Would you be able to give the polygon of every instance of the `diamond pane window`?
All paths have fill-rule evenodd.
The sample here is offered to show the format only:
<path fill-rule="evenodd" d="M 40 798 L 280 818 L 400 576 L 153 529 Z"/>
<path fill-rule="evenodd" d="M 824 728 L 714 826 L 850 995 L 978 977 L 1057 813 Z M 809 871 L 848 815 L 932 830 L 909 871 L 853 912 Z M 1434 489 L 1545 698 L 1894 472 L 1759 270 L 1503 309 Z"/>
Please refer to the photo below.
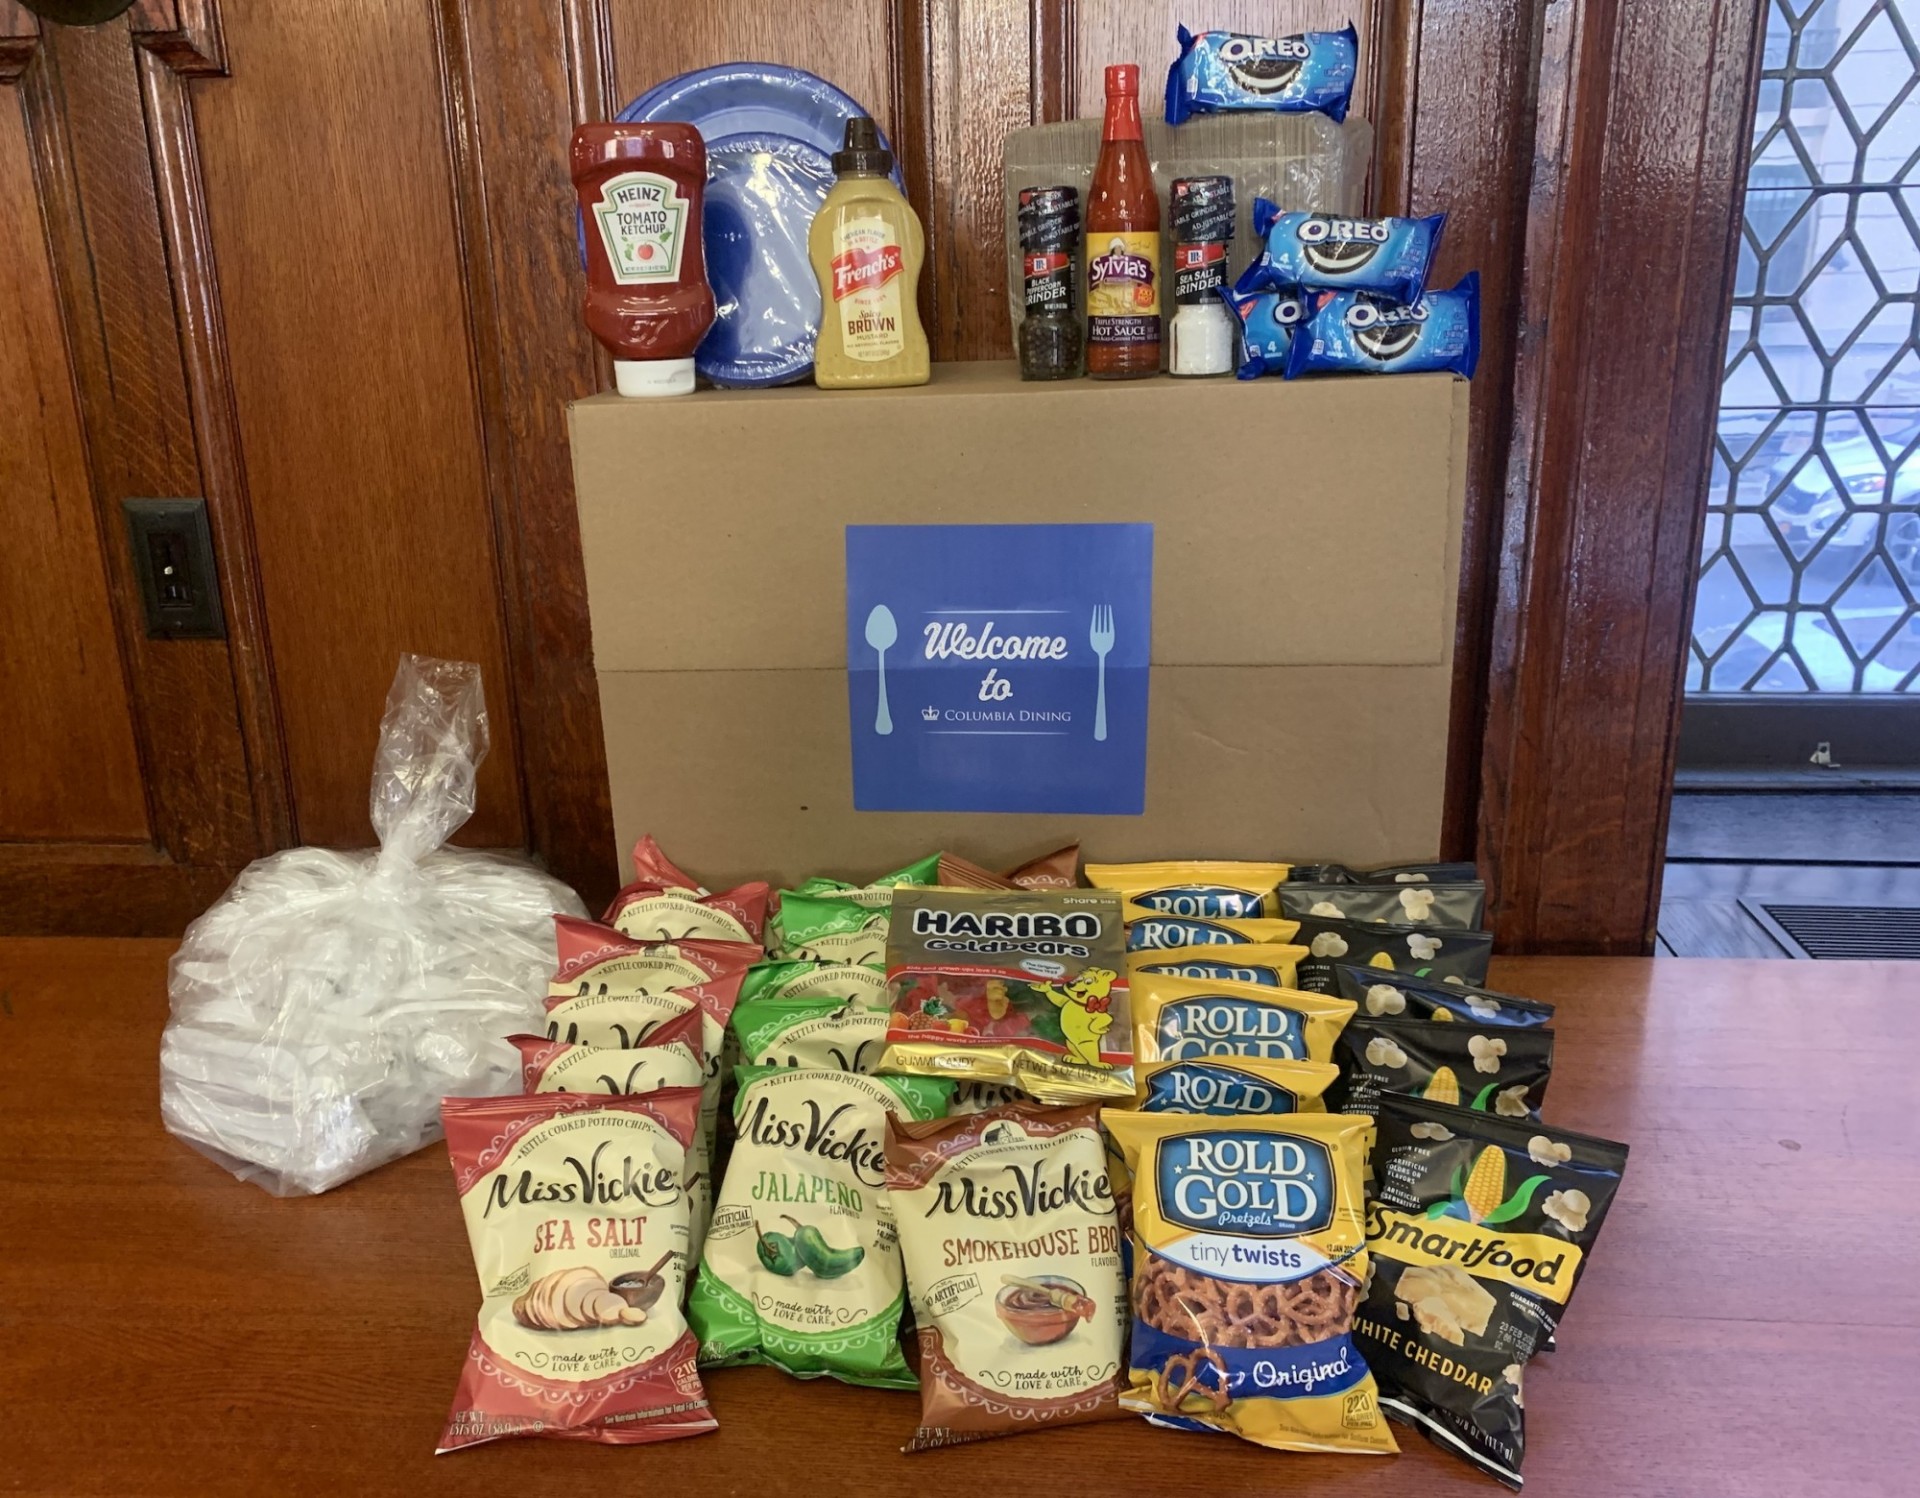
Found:
<path fill-rule="evenodd" d="M 1687 675 L 1688 690 L 1713 694 L 1920 693 L 1920 269 L 1920 0 L 1770 0 L 1766 41 Z"/>

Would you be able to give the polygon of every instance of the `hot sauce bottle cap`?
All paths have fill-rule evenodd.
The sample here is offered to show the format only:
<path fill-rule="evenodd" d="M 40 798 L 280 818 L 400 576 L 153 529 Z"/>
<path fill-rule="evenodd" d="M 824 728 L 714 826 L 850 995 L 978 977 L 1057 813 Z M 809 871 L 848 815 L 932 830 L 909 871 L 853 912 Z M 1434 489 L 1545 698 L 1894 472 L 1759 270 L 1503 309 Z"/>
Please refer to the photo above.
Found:
<path fill-rule="evenodd" d="M 1110 65 L 1105 68 L 1105 93 L 1109 96 L 1119 95 L 1137 97 L 1139 90 L 1139 65 L 1130 63 Z"/>
<path fill-rule="evenodd" d="M 617 392 L 624 397 L 643 397 L 691 394 L 695 387 L 695 361 L 691 356 L 682 359 L 638 360 L 613 360 Z"/>

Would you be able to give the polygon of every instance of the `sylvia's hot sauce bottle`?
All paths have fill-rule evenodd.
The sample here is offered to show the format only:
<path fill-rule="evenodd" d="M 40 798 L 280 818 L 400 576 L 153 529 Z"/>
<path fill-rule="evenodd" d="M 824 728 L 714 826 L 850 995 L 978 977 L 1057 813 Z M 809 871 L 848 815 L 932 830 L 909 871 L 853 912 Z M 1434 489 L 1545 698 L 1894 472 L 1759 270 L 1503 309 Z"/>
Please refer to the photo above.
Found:
<path fill-rule="evenodd" d="M 578 125 L 571 140 L 571 173 L 585 227 L 587 258 L 586 326 L 613 356 L 617 390 L 626 397 L 691 393 L 695 380 L 694 353 L 715 318 L 715 304 L 704 269 L 702 207 L 707 165 L 704 141 L 694 126 L 678 123 L 613 123 Z"/>
<path fill-rule="evenodd" d="M 1105 71 L 1106 103 L 1101 148 L 1091 185 L 1085 223 L 1087 274 L 1087 373 L 1092 377 L 1124 378 L 1154 375 L 1160 368 L 1160 207 L 1145 149 L 1138 96 L 1139 70 L 1135 64 L 1109 66 Z"/>
<path fill-rule="evenodd" d="M 815 350 L 815 383 L 821 388 L 871 388 L 925 384 L 930 374 L 930 348 L 917 309 L 917 287 L 924 256 L 924 235 L 917 215 L 890 179 L 893 157 L 882 144 L 874 120 L 863 116 L 846 121 L 842 149 L 831 157 L 836 179 L 816 214 L 809 233 L 809 254 L 822 294 L 822 322 Z"/>

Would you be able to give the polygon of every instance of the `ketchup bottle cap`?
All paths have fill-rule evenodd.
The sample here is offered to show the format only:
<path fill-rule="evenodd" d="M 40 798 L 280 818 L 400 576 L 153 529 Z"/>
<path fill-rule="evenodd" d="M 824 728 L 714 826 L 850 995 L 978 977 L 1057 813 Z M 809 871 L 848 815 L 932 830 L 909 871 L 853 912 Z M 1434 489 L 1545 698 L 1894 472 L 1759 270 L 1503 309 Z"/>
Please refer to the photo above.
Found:
<path fill-rule="evenodd" d="M 1139 69 L 1137 64 L 1123 64 L 1109 65 L 1105 70 L 1105 91 L 1107 95 L 1137 96 L 1139 89 Z"/>

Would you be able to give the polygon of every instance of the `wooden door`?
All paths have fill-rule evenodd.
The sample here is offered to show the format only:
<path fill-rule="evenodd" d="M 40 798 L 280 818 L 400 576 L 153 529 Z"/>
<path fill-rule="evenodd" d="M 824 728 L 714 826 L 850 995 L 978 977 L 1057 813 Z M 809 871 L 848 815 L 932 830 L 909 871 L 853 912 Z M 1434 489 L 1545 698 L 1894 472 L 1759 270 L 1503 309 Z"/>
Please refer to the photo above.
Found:
<path fill-rule="evenodd" d="M 750 57 L 815 69 L 867 103 L 893 137 L 930 238 L 924 309 L 939 359 L 1006 355 L 999 153 L 1008 128 L 1098 111 L 1105 63 L 1167 64 L 1177 22 L 1279 32 L 1355 22 L 1364 40 L 1360 97 L 1378 132 L 1372 196 L 1380 211 L 1451 212 L 1438 280 L 1479 268 L 1484 293 L 1449 780 L 1447 852 L 1479 855 L 1495 884 L 1495 923 L 1512 949 L 1636 951 L 1650 940 L 1718 351 L 1760 28 L 1759 0 L 1259 0 L 1152 6 L 1113 0 L 724 0 L 674 8 L 639 0 L 523 0 L 486 11 L 451 0 L 139 0 L 124 19 L 88 31 L 47 26 L 0 0 L 0 280 L 5 282 L 0 478 L 8 530 L 0 555 L 0 698 L 27 749 L 0 759 L 0 928 L 175 930 L 251 856 L 295 841 L 364 844 L 367 770 L 385 684 L 402 649 L 480 661 L 495 735 L 467 842 L 529 849 L 594 901 L 617 881 L 564 428 L 565 403 L 604 384 L 606 365 L 578 324 L 567 130 L 685 68 Z M 221 641 L 148 641 L 118 510 L 136 496 L 206 496 L 229 631 Z"/>

